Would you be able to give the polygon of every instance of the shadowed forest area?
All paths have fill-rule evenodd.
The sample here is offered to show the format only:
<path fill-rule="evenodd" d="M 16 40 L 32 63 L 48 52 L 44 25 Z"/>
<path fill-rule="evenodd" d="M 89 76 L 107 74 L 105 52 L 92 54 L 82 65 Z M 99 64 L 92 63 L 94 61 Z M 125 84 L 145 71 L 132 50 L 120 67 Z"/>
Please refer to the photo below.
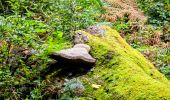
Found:
<path fill-rule="evenodd" d="M 170 18 L 170 0 L 0 0 L 0 100 L 170 100 Z"/>

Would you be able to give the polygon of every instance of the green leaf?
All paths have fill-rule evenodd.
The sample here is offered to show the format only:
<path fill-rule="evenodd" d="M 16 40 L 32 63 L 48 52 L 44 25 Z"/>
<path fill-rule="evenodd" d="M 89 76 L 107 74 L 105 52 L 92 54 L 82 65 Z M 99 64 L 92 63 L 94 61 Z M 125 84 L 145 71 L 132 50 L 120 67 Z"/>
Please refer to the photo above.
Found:
<path fill-rule="evenodd" d="M 64 33 L 60 31 L 56 31 L 52 33 L 53 35 L 59 38 L 62 38 Z"/>

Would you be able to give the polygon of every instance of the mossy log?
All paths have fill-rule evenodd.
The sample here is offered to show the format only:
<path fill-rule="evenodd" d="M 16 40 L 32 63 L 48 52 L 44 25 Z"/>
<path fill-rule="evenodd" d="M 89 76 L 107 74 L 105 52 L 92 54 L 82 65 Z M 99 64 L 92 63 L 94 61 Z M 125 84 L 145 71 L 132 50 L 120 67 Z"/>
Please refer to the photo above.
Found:
<path fill-rule="evenodd" d="M 89 40 L 88 44 L 92 47 L 91 54 L 97 59 L 97 63 L 94 67 L 91 72 L 90 72 L 86 75 L 81 77 L 86 89 L 84 95 L 84 96 L 94 98 L 92 99 L 101 100 L 155 100 L 170 100 L 170 82 L 154 67 L 152 63 L 151 63 L 146 59 L 144 57 L 141 53 L 134 49 L 120 36 L 118 32 L 106 26 L 101 26 L 103 27 L 101 28 L 105 30 L 105 33 L 104 31 L 105 37 L 99 37 L 83 31 L 79 31 L 77 32 L 82 32 L 87 35 Z M 97 85 L 99 87 L 94 87 L 93 85 Z"/>

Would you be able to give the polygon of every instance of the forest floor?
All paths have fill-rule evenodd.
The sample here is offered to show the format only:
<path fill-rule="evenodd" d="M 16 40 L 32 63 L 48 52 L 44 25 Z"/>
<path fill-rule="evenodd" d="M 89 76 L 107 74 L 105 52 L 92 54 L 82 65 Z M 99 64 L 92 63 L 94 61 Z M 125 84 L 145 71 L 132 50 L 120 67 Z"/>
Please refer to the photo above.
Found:
<path fill-rule="evenodd" d="M 97 26 L 108 26 L 119 32 L 121 36 L 125 39 L 128 44 L 136 50 L 143 54 L 157 69 L 169 79 L 170 79 L 170 4 L 168 0 L 141 0 L 143 1 L 137 0 L 57 0 L 57 2 L 53 0 L 32 0 L 28 1 L 20 0 L 0 0 L 0 72 L 0 99 L 13 99 L 17 100 L 24 99 L 31 99 L 35 100 L 44 99 L 57 99 L 68 98 L 63 100 L 71 99 L 86 100 L 93 100 L 89 97 L 84 98 L 81 94 L 85 87 L 78 77 L 71 79 L 67 77 L 62 78 L 58 76 L 58 72 L 48 68 L 55 61 L 49 58 L 49 54 L 53 52 L 57 52 L 61 50 L 70 48 L 75 44 L 74 37 L 76 30 L 82 30 L 87 31 L 90 27 Z M 65 93 L 69 89 L 75 86 L 79 86 L 80 93 L 74 95 L 74 91 Z M 94 89 L 101 87 L 99 84 L 93 84 Z M 102 54 L 106 52 L 96 50 L 97 53 Z M 94 51 L 92 51 L 92 56 L 97 55 Z M 95 27 L 93 31 L 98 31 Z M 110 48 L 110 44 L 106 43 Z M 109 51 L 105 48 L 101 48 L 101 50 L 105 49 Z M 101 63 L 105 64 L 101 59 Z M 119 92 L 115 92 L 116 96 Z M 118 98 L 122 98 L 119 94 Z M 93 68 L 92 70 L 89 72 L 93 72 Z M 99 93 L 103 90 L 98 91 Z M 167 79 L 161 78 L 165 80 Z"/>

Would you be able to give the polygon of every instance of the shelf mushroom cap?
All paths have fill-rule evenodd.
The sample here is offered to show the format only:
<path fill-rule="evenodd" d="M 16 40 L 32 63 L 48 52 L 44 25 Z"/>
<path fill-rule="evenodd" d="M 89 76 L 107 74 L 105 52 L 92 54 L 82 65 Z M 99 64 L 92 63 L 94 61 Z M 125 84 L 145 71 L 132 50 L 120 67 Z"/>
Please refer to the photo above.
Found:
<path fill-rule="evenodd" d="M 81 64 L 90 65 L 94 65 L 96 61 L 89 53 L 90 49 L 90 46 L 89 46 L 85 44 L 78 44 L 73 47 L 74 48 L 66 49 L 62 50 L 58 52 L 54 52 L 49 55 L 50 57 L 60 62 L 74 64 Z"/>

